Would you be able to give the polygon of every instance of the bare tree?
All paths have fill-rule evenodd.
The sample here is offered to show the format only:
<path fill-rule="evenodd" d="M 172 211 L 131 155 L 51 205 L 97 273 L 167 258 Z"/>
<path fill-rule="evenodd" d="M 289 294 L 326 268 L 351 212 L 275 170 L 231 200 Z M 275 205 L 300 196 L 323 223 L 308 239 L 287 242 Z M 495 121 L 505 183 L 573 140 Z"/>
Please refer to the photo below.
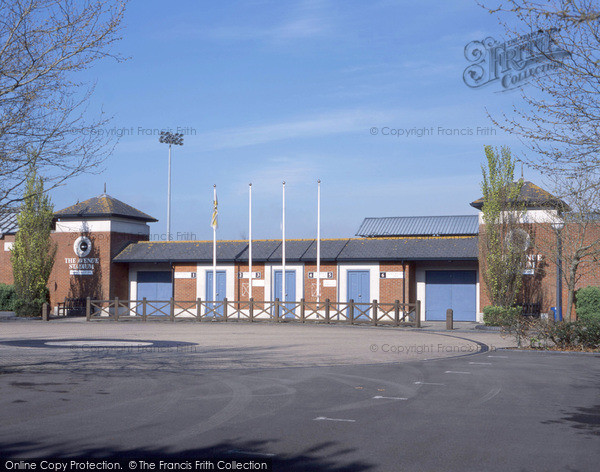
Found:
<path fill-rule="evenodd" d="M 552 47 L 538 47 L 535 41 L 526 46 L 534 50 L 521 55 L 518 50 L 510 61 L 526 74 L 542 61 L 550 63 L 550 73 L 531 75 L 528 86 L 521 88 L 522 103 L 514 107 L 511 113 L 490 116 L 495 125 L 521 138 L 534 154 L 526 157 L 527 163 L 545 174 L 551 175 L 574 168 L 579 169 L 600 168 L 600 133 L 597 126 L 600 121 L 600 6 L 596 0 L 506 0 L 496 7 L 497 1 L 484 1 L 484 6 L 492 13 L 497 14 L 510 39 L 516 39 L 527 33 L 540 32 L 548 33 Z"/>
<path fill-rule="evenodd" d="M 600 250 L 600 214 L 598 210 L 600 206 L 600 188 L 596 185 L 598 176 L 581 171 L 568 175 L 555 174 L 553 185 L 563 193 L 564 207 L 559 209 L 554 218 L 548 220 L 554 220 L 554 224 L 537 225 L 534 243 L 536 251 L 549 259 L 557 267 L 560 260 L 561 275 L 567 292 L 566 309 L 566 318 L 572 321 L 574 317 L 573 308 L 576 290 L 587 284 L 586 280 L 597 277 L 599 272 Z"/>
<path fill-rule="evenodd" d="M 76 81 L 76 73 L 85 70 L 102 58 L 111 57 L 120 60 L 124 58 L 110 52 L 111 45 L 118 39 L 125 8 L 125 1 L 95 0 L 0 0 L 0 208 L 20 200 L 33 155 L 39 173 L 43 176 L 48 190 L 83 172 L 93 170 L 109 155 L 114 146 L 113 138 L 102 131 L 109 119 L 101 112 L 95 117 L 88 109 L 94 86 L 87 83 Z"/>

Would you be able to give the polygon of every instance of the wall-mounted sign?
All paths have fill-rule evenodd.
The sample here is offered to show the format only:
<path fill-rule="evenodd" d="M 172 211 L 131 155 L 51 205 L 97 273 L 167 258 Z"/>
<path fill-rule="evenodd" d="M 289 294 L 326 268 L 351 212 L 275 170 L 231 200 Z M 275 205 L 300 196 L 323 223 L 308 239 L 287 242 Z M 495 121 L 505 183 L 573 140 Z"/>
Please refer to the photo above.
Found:
<path fill-rule="evenodd" d="M 380 272 L 380 278 L 391 279 L 403 279 L 404 277 L 404 272 L 400 271 L 400 272 L 389 271 L 387 272 Z"/>
<path fill-rule="evenodd" d="M 323 287 L 336 287 L 337 285 L 337 281 L 333 279 L 334 280 L 329 280 L 325 279 L 327 280 L 323 280 Z"/>
<path fill-rule="evenodd" d="M 86 236 L 81 236 L 76 239 L 73 246 L 73 250 L 77 257 L 75 258 L 65 258 L 65 262 L 68 266 L 70 275 L 81 276 L 94 275 L 95 265 L 99 263 L 99 258 L 91 258 L 87 257 L 92 250 L 92 241 Z"/>
<path fill-rule="evenodd" d="M 320 272 L 320 279 L 332 279 L 333 277 L 333 272 Z M 317 277 L 317 272 L 308 272 L 308 278 L 311 279 L 316 279 Z"/>
<path fill-rule="evenodd" d="M 7 251 L 11 251 L 14 245 L 14 242 L 5 242 L 4 245 L 4 250 Z"/>
<path fill-rule="evenodd" d="M 252 286 L 255 287 L 265 287 L 265 280 L 253 280 L 252 282 Z"/>
<path fill-rule="evenodd" d="M 197 278 L 197 273 L 195 272 L 175 272 L 174 274 L 174 278 L 177 279 L 193 279 Z"/>
<path fill-rule="evenodd" d="M 243 279 L 248 279 L 250 273 L 248 272 L 238 272 L 238 278 Z M 260 279 L 261 277 L 261 272 L 253 272 L 253 279 Z"/>

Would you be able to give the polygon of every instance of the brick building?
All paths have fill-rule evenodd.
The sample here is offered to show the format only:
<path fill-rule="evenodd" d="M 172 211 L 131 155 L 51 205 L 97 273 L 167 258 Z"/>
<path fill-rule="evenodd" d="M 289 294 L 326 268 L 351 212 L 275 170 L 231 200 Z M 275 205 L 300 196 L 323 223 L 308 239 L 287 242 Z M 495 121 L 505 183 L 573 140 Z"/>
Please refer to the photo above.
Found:
<path fill-rule="evenodd" d="M 108 195 L 101 195 L 57 212 L 52 235 L 58 246 L 56 261 L 49 283 L 52 307 L 66 298 L 81 298 L 133 300 L 197 300 L 248 300 L 249 284 L 251 280 L 254 300 L 282 300 L 281 240 L 254 240 L 252 274 L 248 266 L 248 241 L 218 241 L 217 248 L 216 294 L 213 296 L 212 241 L 183 241 L 157 242 L 149 241 L 149 223 L 156 219 Z M 422 302 L 421 318 L 425 320 L 444 320 L 446 308 L 453 308 L 456 320 L 482 321 L 481 309 L 488 304 L 486 291 L 480 283 L 479 238 L 481 223 L 479 215 L 425 217 L 365 218 L 355 238 L 325 239 L 321 241 L 321 300 L 391 303 L 397 300 L 403 303 Z M 287 300 L 316 301 L 316 241 L 288 239 L 286 243 L 286 268 L 285 281 Z M 543 311 L 555 303 L 556 272 L 548 254 L 537 254 L 530 248 L 532 265 L 527 268 L 523 303 L 537 303 Z M 551 224 L 560 218 L 559 202 L 549 207 L 554 198 L 531 183 L 526 183 L 522 195 L 527 207 L 523 225 L 529 231 L 552 234 Z M 0 255 L 0 283 L 12 283 L 9 252 L 16 232 L 16 213 L 9 212 L 0 217 L 0 242 L 4 245 Z M 593 271 L 581 284 L 600 284 L 598 273 Z M 475 200 L 471 206 L 481 209 L 481 200 Z"/>

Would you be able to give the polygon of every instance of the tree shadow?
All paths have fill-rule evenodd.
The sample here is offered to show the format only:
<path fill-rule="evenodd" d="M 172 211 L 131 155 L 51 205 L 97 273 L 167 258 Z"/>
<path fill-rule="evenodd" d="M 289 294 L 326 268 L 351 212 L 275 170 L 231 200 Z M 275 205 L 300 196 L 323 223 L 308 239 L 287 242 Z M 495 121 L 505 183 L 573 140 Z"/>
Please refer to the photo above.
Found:
<path fill-rule="evenodd" d="M 600 404 L 590 407 L 577 407 L 574 411 L 566 412 L 562 411 L 565 416 L 558 420 L 550 420 L 542 422 L 544 424 L 565 424 L 577 430 L 582 434 L 594 436 L 600 436 Z"/>
<path fill-rule="evenodd" d="M 167 461 L 188 460 L 216 460 L 231 459 L 261 461 L 261 460 L 272 461 L 274 471 L 351 472 L 371 471 L 376 465 L 362 460 L 350 459 L 349 455 L 357 451 L 334 441 L 325 442 L 305 449 L 295 454 L 273 454 L 272 449 L 279 440 L 251 440 L 233 439 L 213 446 L 178 450 L 156 447 L 125 448 L 121 449 L 106 447 L 98 447 L 80 448 L 74 453 L 66 443 L 49 449 L 34 441 L 22 442 L 0 442 L 0 448 L 4 460 L 32 459 L 37 458 L 101 460 L 163 460 Z"/>

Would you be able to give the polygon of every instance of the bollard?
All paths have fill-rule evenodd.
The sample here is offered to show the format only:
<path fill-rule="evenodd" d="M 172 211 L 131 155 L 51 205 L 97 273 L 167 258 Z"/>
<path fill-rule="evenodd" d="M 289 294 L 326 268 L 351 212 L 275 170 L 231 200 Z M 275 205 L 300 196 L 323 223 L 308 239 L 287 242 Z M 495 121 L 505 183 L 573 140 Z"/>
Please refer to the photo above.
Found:
<path fill-rule="evenodd" d="M 42 319 L 43 321 L 47 321 L 49 320 L 48 313 L 48 303 L 46 302 L 44 302 L 42 306 Z"/>
<path fill-rule="evenodd" d="M 446 312 L 446 330 L 453 330 L 453 309 L 449 308 Z"/>

